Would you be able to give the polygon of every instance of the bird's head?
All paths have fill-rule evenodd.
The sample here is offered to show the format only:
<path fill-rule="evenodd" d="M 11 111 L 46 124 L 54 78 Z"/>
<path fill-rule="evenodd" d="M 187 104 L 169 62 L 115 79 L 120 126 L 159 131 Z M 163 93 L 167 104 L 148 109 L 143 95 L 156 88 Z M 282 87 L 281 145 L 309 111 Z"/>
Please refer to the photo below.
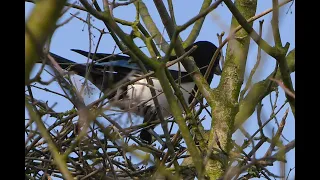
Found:
<path fill-rule="evenodd" d="M 208 41 L 199 41 L 191 45 L 185 49 L 186 51 L 190 50 L 193 46 L 197 46 L 197 48 L 189 55 L 193 57 L 196 64 L 199 68 L 201 73 L 204 75 L 207 69 L 207 67 L 205 68 L 201 68 L 207 66 L 208 66 L 217 48 L 214 44 Z M 213 74 L 220 75 L 221 75 L 222 71 L 219 64 L 220 56 L 221 56 L 220 51 L 219 53 L 216 60 L 214 61 L 214 65 L 211 71 L 214 73 L 210 73 L 213 77 Z"/>

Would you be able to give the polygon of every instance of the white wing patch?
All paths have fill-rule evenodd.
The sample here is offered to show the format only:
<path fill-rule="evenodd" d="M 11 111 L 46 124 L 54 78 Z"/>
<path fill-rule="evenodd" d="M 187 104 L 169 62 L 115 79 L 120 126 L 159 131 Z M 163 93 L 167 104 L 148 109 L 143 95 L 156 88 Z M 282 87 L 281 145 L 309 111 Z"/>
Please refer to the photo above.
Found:
<path fill-rule="evenodd" d="M 119 103 L 113 104 L 123 109 L 126 109 L 138 115 L 143 116 L 137 107 L 138 105 L 149 106 L 155 107 L 152 95 L 150 91 L 150 87 L 154 89 L 156 93 L 160 107 L 161 107 L 163 116 L 167 117 L 171 115 L 170 108 L 167 100 L 162 90 L 160 83 L 157 79 L 152 78 L 152 79 L 154 86 L 152 86 L 148 84 L 146 79 L 143 79 L 138 81 L 131 85 L 129 85 L 127 91 L 126 96 L 127 98 L 120 101 L 117 102 Z M 188 99 L 193 88 L 195 84 L 194 82 L 187 82 L 189 83 L 185 83 L 181 84 L 181 88 L 180 88 L 183 94 L 185 100 L 188 104 Z"/>
<path fill-rule="evenodd" d="M 183 72 L 187 72 L 185 68 L 184 67 L 181 62 L 179 62 L 177 63 L 176 63 L 173 65 L 167 68 L 170 70 L 173 70 L 178 71 L 179 69 L 178 63 L 180 64 L 180 71 Z"/>

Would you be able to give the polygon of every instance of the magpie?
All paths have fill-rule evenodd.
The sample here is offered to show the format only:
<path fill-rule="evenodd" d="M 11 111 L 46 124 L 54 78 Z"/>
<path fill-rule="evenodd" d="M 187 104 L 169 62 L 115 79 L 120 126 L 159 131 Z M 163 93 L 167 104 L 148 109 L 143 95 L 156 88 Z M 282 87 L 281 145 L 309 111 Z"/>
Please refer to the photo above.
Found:
<path fill-rule="evenodd" d="M 75 72 L 79 76 L 85 77 L 88 69 L 90 69 L 88 79 L 102 92 L 112 88 L 114 84 L 124 83 L 135 79 L 143 74 L 139 66 L 131 60 L 130 56 L 108 54 L 104 53 L 91 53 L 81 50 L 73 49 L 71 50 L 93 60 L 91 68 L 87 68 L 87 64 L 79 64 L 55 54 L 50 52 L 50 54 L 60 65 L 64 69 Z M 157 114 L 156 107 L 152 99 L 154 98 L 151 94 L 149 85 L 146 79 L 141 79 L 131 84 L 118 89 L 115 93 L 111 94 L 106 98 L 115 100 L 111 101 L 111 105 L 118 108 L 135 113 L 135 114 L 144 118 L 144 122 L 150 122 L 157 119 Z M 206 41 L 198 41 L 185 49 L 186 52 L 194 46 L 198 47 L 188 56 L 192 56 L 202 75 L 204 75 L 211 60 L 217 48 L 213 43 Z M 180 73 L 176 67 L 176 69 L 168 68 L 174 79 L 176 80 L 180 79 L 180 88 L 184 98 L 187 103 L 190 104 L 195 94 L 197 88 L 189 73 L 188 74 L 181 64 Z M 163 117 L 169 117 L 171 114 L 168 102 L 162 92 L 162 89 L 160 83 L 156 77 L 150 77 L 153 83 L 153 89 L 155 89 Z M 221 74 L 221 69 L 219 65 L 220 52 L 207 79 L 208 83 L 212 81 L 214 74 L 219 75 Z M 152 141 L 152 136 L 147 129 L 152 129 L 156 126 L 151 127 L 142 129 L 140 133 L 140 138 L 150 144 Z M 171 61 L 177 59 L 177 56 L 172 56 L 168 59 Z M 148 67 L 145 67 L 149 70 L 152 70 Z"/>

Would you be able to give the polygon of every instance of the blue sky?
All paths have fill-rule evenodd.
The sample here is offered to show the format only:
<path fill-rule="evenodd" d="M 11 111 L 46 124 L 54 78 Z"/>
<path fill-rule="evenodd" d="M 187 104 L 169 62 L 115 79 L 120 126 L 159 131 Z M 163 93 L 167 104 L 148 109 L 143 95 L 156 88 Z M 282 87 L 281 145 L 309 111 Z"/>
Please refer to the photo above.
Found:
<path fill-rule="evenodd" d="M 51 44 L 51 52 L 52 52 L 77 62 L 86 62 L 86 58 L 69 50 L 76 49 L 88 50 L 89 46 L 88 27 L 81 21 L 75 18 L 67 24 L 60 28 L 54 33 Z M 225 32 L 224 39 L 228 35 L 231 19 L 231 14 L 225 5 L 220 6 L 205 19 L 203 27 L 197 40 L 206 40 L 218 45 L 217 33 Z M 280 31 L 283 44 L 289 41 L 290 45 L 289 51 L 295 48 L 295 2 L 287 13 L 290 3 L 280 8 Z M 175 14 L 177 24 L 181 25 L 198 13 L 202 3 L 196 3 L 192 0 L 174 0 Z M 64 111 L 72 107 L 71 103 L 59 97 L 35 89 L 34 92 L 36 98 L 46 101 L 51 105 L 58 102 L 54 109 L 57 111 Z M 256 74 L 253 79 L 254 82 L 264 79 L 272 72 L 275 66 L 275 60 L 267 55 L 263 51 L 261 62 Z M 263 37 L 270 45 L 274 45 L 270 23 L 272 15 L 270 14 L 261 18 L 254 23 L 254 29 L 258 30 L 259 22 L 257 21 L 264 19 Z M 131 21 L 135 19 L 135 9 L 133 5 L 116 8 L 114 12 L 115 17 Z M 295 139 L 295 120 L 290 112 L 287 118 L 287 123 L 283 132 L 284 136 L 290 141 Z M 246 77 L 248 77 L 250 72 L 256 61 L 257 48 L 256 44 L 252 41 L 250 47 L 246 70 Z M 112 52 L 114 48 L 115 44 L 110 35 L 104 35 L 99 47 L 98 52 Z M 152 1 L 145 1 L 151 16 L 158 26 L 159 30 L 163 31 L 161 20 Z M 248 132 L 252 134 L 257 129 L 256 116 L 255 112 L 248 121 L 244 125 Z M 295 166 L 295 150 L 291 150 L 287 155 L 286 171 Z M 258 6 L 256 15 L 272 7 L 272 1 L 258 1 Z M 264 101 L 262 121 L 266 121 L 269 117 L 271 110 L 269 103 L 269 96 Z M 99 94 L 97 89 L 85 95 L 85 101 L 90 102 L 97 98 Z M 75 14 L 78 10 L 70 9 L 58 22 L 62 22 L 70 17 L 70 13 Z M 100 33 L 94 29 L 91 30 L 95 36 L 93 39 L 94 45 L 92 45 L 94 51 Z M 33 3 L 25 3 L 26 20 L 33 7 Z M 243 143 L 243 135 L 240 133 L 235 133 L 233 137 L 239 143 Z M 279 166 L 276 162 L 273 167 L 267 168 L 276 174 L 280 174 Z M 272 127 L 274 124 L 274 120 L 265 129 L 265 133 L 270 136 Z M 94 25 L 101 29 L 106 27 L 98 20 L 93 19 Z M 279 88 L 280 95 L 279 98 L 279 107 L 285 99 L 283 94 L 283 90 Z M 221 77 L 215 77 L 210 87 L 216 87 Z M 181 34 L 182 40 L 186 38 L 192 28 L 189 28 Z M 257 152 L 257 156 L 264 154 L 268 146 L 264 146 Z M 52 90 L 60 91 L 62 90 L 54 83 L 48 87 Z M 279 113 L 278 118 L 280 121 L 288 105 Z M 86 19 L 87 14 L 79 10 L 81 19 Z M 210 128 L 210 120 L 206 120 L 203 125 Z M 295 72 L 291 75 L 294 86 L 295 84 Z M 295 173 L 294 169 L 289 179 L 293 179 Z M 130 32 L 130 28 L 125 28 L 126 32 Z M 141 41 L 136 42 L 141 46 Z M 118 48 L 114 52 L 120 52 Z M 145 53 L 147 49 L 143 49 Z M 273 93 L 273 99 L 275 98 Z M 73 1 L 68 2 L 73 3 Z"/>

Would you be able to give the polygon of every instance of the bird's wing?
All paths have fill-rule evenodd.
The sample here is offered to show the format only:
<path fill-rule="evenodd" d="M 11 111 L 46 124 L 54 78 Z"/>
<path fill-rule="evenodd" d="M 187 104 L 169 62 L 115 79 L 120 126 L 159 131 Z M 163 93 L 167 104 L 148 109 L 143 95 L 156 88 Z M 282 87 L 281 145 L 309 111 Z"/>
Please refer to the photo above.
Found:
<path fill-rule="evenodd" d="M 120 73 L 129 72 L 133 70 L 137 71 L 141 71 L 141 70 L 137 64 L 133 62 L 129 56 L 125 56 L 116 54 L 100 53 L 95 53 L 97 54 L 91 53 L 90 53 L 90 57 L 89 55 L 89 52 L 81 50 L 76 49 L 72 49 L 72 51 L 76 52 L 86 57 L 88 57 L 89 56 L 91 60 L 97 60 L 97 62 L 95 62 L 95 66 L 99 68 L 103 67 L 104 68 L 113 67 L 113 70 Z M 147 70 L 150 70 L 150 68 L 146 66 Z"/>
<path fill-rule="evenodd" d="M 94 72 L 99 73 L 99 71 L 102 76 L 104 70 L 110 71 L 110 68 L 112 67 L 116 68 L 112 71 L 116 71 L 114 73 L 120 72 L 124 73 L 129 72 L 133 70 L 140 71 L 140 68 L 134 63 L 129 63 L 129 61 L 127 60 L 117 60 L 119 61 L 100 62 L 96 63 L 96 61 L 93 65 L 93 68 Z M 81 63 L 83 64 L 77 63 L 75 63 L 75 62 L 68 59 L 62 57 L 53 53 L 50 53 L 50 54 L 56 61 L 61 67 L 61 68 L 65 69 L 70 68 L 69 70 L 71 70 L 77 72 L 80 76 L 84 75 L 85 71 L 88 64 L 86 63 Z M 106 67 L 107 69 L 104 68 Z"/>
<path fill-rule="evenodd" d="M 119 81 L 133 71 L 136 73 L 141 74 L 141 69 L 136 63 L 132 62 L 128 56 L 114 55 L 114 59 L 110 60 L 111 54 L 97 53 L 95 57 L 100 58 L 109 57 L 104 60 L 98 62 L 94 62 L 93 66 L 90 69 L 90 74 L 93 78 L 95 80 L 100 83 L 99 79 L 100 79 L 104 76 L 112 75 L 115 82 Z M 75 62 L 62 57 L 51 52 L 51 55 L 60 65 L 63 69 L 67 69 L 75 72 L 79 75 L 84 77 L 87 71 L 87 63 L 81 64 L 75 63 Z M 178 65 L 174 65 L 177 67 L 172 67 L 168 68 L 173 78 L 176 80 L 179 78 L 179 74 L 182 77 L 181 82 L 188 82 L 192 81 L 191 77 L 186 75 L 187 74 L 183 67 L 181 69 L 181 75 L 178 71 Z M 90 54 L 85 51 L 73 49 L 73 51 L 78 53 L 84 56 L 88 56 Z M 147 70 L 151 70 L 152 69 L 146 66 Z M 176 58 L 172 58 L 173 60 Z M 93 82 L 97 87 L 97 85 Z"/>
<path fill-rule="evenodd" d="M 120 60 L 116 61 L 112 61 L 99 63 L 96 63 L 97 66 L 108 67 L 115 67 L 126 68 L 134 70 L 141 71 L 141 70 L 138 66 L 138 65 L 134 63 L 130 63 L 126 60 Z"/>
<path fill-rule="evenodd" d="M 94 53 L 90 53 L 90 56 L 89 56 L 89 52 L 77 49 L 70 49 L 73 51 L 82 55 L 86 57 L 88 57 L 93 60 L 98 60 L 98 61 L 97 65 L 106 66 L 114 66 L 119 67 L 130 68 L 134 70 L 138 70 L 141 71 L 141 70 L 138 65 L 134 62 L 133 62 L 129 56 L 125 56 L 116 54 L 100 53 L 96 53 L 94 56 Z M 178 65 L 177 63 L 167 68 L 171 71 L 178 71 Z M 186 71 L 182 64 L 180 63 L 181 66 L 180 67 L 181 72 L 186 72 Z M 171 61 L 176 59 L 178 57 L 174 56 L 173 56 L 169 58 Z M 147 70 L 151 70 L 151 68 L 147 66 L 146 67 Z"/>

